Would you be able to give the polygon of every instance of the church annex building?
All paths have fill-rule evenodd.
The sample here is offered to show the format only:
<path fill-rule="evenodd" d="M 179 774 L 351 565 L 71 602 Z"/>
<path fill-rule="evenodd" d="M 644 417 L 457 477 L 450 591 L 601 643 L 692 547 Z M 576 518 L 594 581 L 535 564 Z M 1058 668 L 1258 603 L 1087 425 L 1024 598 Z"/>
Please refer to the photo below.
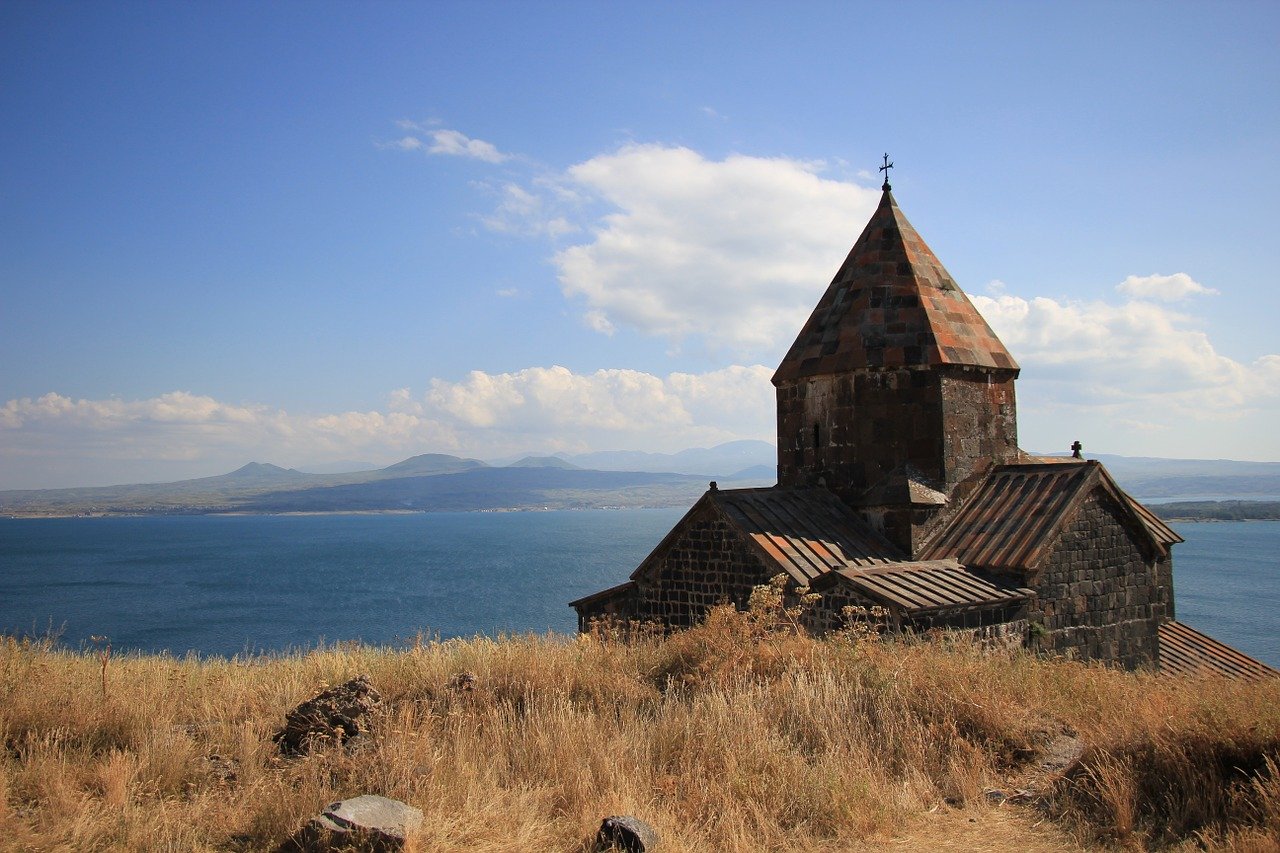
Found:
<path fill-rule="evenodd" d="M 572 602 L 584 631 L 597 619 L 652 621 L 673 628 L 692 626 L 721 601 L 744 607 L 752 589 L 785 572 L 792 588 L 807 587 L 821 596 L 811 617 L 817 631 L 841 626 L 846 606 L 884 608 L 892 630 L 964 629 L 989 642 L 1030 647 L 1047 653 L 1184 675 L 1214 674 L 1248 678 L 1278 674 L 1265 665 L 1175 620 L 1171 549 L 1182 538 L 1119 487 L 1101 463 L 1080 458 L 1031 456 L 1018 448 L 1015 389 L 1020 367 L 900 210 L 886 180 L 878 207 L 773 376 L 777 400 L 778 485 L 772 488 L 707 491 L 624 583 Z"/>

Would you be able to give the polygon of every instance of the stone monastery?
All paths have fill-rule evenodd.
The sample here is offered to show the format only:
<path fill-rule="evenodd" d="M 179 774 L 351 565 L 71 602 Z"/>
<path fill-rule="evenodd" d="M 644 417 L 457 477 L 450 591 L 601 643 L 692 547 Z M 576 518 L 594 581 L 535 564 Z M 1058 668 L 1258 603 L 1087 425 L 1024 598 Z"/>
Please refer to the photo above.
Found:
<path fill-rule="evenodd" d="M 671 628 L 692 626 L 720 601 L 743 607 L 753 588 L 784 572 L 792 591 L 806 587 L 821 596 L 810 618 L 818 631 L 843 625 L 847 606 L 884 608 L 890 630 L 963 629 L 983 640 L 1133 668 L 1156 667 L 1174 674 L 1275 675 L 1269 667 L 1175 621 L 1171 547 L 1182 540 L 1173 530 L 1122 490 L 1099 462 L 1075 457 L 1033 457 L 1018 448 L 1015 387 L 1020 367 L 900 210 L 886 179 L 878 207 L 773 376 L 777 400 L 778 485 L 773 488 L 718 490 L 715 482 L 624 583 L 573 602 L 583 631 L 596 619 L 653 621 Z"/>

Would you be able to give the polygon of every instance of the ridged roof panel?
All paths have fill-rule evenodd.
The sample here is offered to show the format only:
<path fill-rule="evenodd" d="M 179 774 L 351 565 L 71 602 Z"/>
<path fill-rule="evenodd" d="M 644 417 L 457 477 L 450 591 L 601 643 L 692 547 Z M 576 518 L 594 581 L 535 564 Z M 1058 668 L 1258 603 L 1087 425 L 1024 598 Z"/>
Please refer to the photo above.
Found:
<path fill-rule="evenodd" d="M 856 516 L 832 493 L 824 489 L 787 489 L 775 488 L 712 491 L 708 494 L 729 520 L 746 536 L 798 581 L 804 582 L 836 569 L 884 565 L 904 559 L 904 555 L 881 535 Z"/>
<path fill-rule="evenodd" d="M 774 384 L 807 376 L 826 375 L 867 367 L 958 365 L 1017 371 L 1019 366 L 898 207 L 891 193 L 886 189 L 878 207 L 780 365 L 773 378 Z"/>
<path fill-rule="evenodd" d="M 967 566 L 998 570 L 1030 568 L 1038 559 L 1043 548 L 1058 530 L 1059 524 L 1095 475 L 1097 463 L 1068 465 L 1012 465 L 995 469 L 967 500 L 923 555 L 929 559 L 955 558 Z"/>
<path fill-rule="evenodd" d="M 989 608 L 1022 601 L 1034 595 L 1034 590 L 1006 585 L 969 572 L 953 560 L 908 562 L 875 569 L 842 569 L 837 574 L 849 585 L 871 599 L 909 613 L 918 613 Z"/>
<path fill-rule="evenodd" d="M 1159 642 L 1158 668 L 1161 673 L 1178 677 L 1226 677 L 1244 680 L 1253 680 L 1280 675 L 1275 669 L 1182 623 L 1172 621 L 1161 625 L 1158 632 Z"/>
<path fill-rule="evenodd" d="M 968 498 L 921 556 L 926 559 L 957 558 L 963 565 L 982 569 L 1003 571 L 1033 568 L 1061 528 L 1062 523 L 1095 487 L 1105 488 L 1132 516 L 1159 549 L 1167 550 L 1169 546 L 1184 540 L 1146 508 L 1119 489 L 1097 460 L 1066 462 L 1036 463 L 1001 466 L 993 470 Z"/>

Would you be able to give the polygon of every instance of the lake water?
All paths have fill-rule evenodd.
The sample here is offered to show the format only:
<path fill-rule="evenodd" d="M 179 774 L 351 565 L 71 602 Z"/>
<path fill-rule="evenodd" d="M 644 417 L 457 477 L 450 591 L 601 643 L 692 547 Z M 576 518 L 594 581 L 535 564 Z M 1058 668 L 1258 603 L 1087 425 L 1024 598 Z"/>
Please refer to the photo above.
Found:
<path fill-rule="evenodd" d="M 115 649 L 222 655 L 313 647 L 319 643 L 352 640 L 394 645 L 421 633 L 442 637 L 575 630 L 576 618 L 567 601 L 621 582 L 682 515 L 684 508 L 643 510 L 379 515 L 141 517 L 132 518 L 0 519 L 0 632 L 42 634 L 51 626 L 69 646 L 80 647 L 92 634 L 109 637 Z M 1274 666 L 1280 666 L 1276 613 L 1280 613 L 1280 522 L 1177 524 L 1187 542 L 1174 549 L 1178 618 Z"/>

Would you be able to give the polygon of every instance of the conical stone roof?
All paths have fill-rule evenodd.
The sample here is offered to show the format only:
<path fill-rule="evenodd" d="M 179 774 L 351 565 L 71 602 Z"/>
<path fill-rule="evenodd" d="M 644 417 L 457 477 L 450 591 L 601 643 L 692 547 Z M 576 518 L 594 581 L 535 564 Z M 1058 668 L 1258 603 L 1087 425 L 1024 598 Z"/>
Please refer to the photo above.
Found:
<path fill-rule="evenodd" d="M 898 207 L 891 191 L 885 189 L 878 207 L 774 375 L 774 385 L 805 377 L 836 374 L 864 368 L 891 368 L 954 365 L 1017 372 L 1019 366 Z"/>

